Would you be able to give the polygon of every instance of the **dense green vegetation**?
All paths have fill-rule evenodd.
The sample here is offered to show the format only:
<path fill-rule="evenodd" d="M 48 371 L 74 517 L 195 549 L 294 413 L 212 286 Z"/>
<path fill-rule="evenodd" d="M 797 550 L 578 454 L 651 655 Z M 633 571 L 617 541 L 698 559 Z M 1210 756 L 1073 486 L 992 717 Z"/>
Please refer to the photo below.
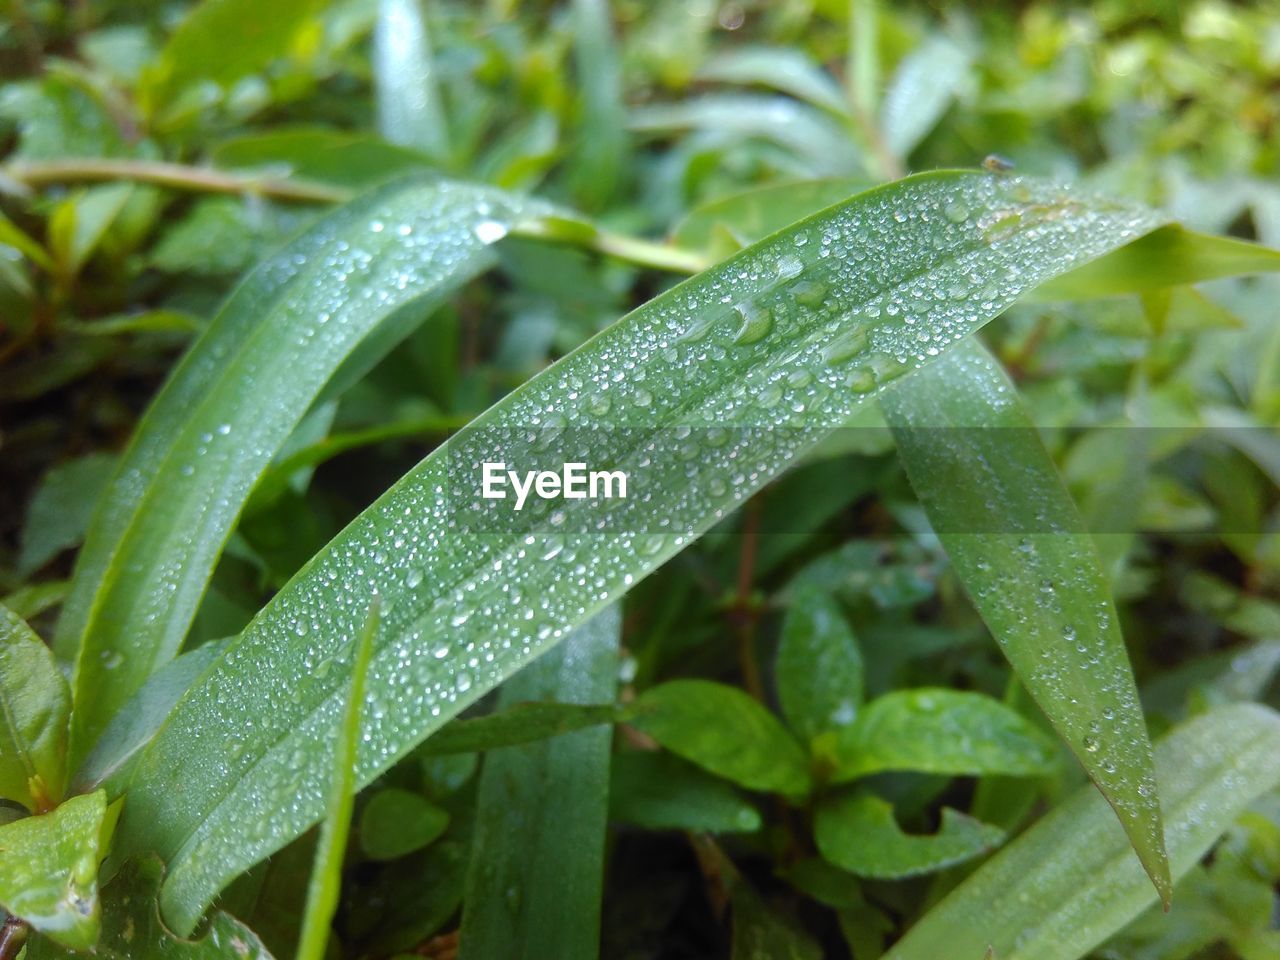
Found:
<path fill-rule="evenodd" d="M 868 0 L 475 0 L 6 1 L 0 27 L 0 668 L 0 958 L 342 957 L 954 960 L 1276 960 L 1280 955 L 1280 324 L 1280 6 L 1221 2 L 891 6 Z M 526 470 L 567 474 L 571 462 L 627 492 L 515 495 Z M 506 500 L 483 496 L 483 464 L 500 462 Z"/>

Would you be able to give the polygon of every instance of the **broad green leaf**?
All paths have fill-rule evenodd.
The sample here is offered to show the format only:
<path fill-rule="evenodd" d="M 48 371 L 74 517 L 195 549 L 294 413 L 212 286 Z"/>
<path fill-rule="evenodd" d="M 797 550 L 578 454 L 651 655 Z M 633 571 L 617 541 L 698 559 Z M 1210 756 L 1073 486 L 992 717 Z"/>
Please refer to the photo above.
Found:
<path fill-rule="evenodd" d="M 1002 703 L 982 694 L 939 688 L 923 688 L 890 692 L 866 704 L 852 724 L 836 733 L 833 781 L 841 782 L 883 771 L 904 771 L 975 776 L 989 774 L 1036 776 L 1051 773 L 1056 758 L 1050 744 L 1024 717 Z"/>
<path fill-rule="evenodd" d="M 374 592 L 384 599 L 384 614 L 370 675 L 370 719 L 362 738 L 357 781 L 365 784 L 444 723 L 671 557 L 848 418 L 862 400 L 987 322 L 1031 285 L 1135 238 L 1158 222 L 1152 215 L 1036 182 L 948 171 L 923 175 L 870 191 L 806 220 L 655 298 L 528 383 L 436 450 L 311 560 L 182 699 L 135 769 L 120 834 L 125 849 L 156 849 L 170 865 L 162 898 L 166 917 L 180 930 L 190 929 L 217 889 L 318 820 L 326 768 L 310 748 L 334 722 L 347 667 L 342 657 Z M 479 487 L 469 463 L 575 459 L 630 472 L 636 490 L 663 491 L 662 498 L 543 501 L 516 515 L 509 500 L 482 501 L 505 512 L 483 513 L 445 491 Z M 262 380 L 239 369 L 217 382 L 232 399 L 249 393 L 258 419 L 266 412 Z M 260 365 L 278 359 L 279 344 L 261 343 L 255 353 Z M 461 215 L 444 230 L 470 236 L 474 224 Z M 194 743 L 207 744 L 220 760 L 211 764 Z M 304 365 L 291 358 L 288 380 Z M 165 492 L 181 490 L 181 471 Z M 603 417 L 614 429 L 594 430 Z"/>
<path fill-rule="evenodd" d="M 544 703 L 519 703 L 485 716 L 453 721 L 442 729 L 418 750 L 423 757 L 481 751 L 524 744 L 569 733 L 586 728 L 618 722 L 627 718 L 630 712 L 610 704 Z"/>
<path fill-rule="evenodd" d="M 989 949 L 1000 960 L 1078 960 L 1152 904 L 1157 897 L 1103 797 L 1087 786 L 1000 852 L 932 910 L 885 956 L 885 960 L 935 960 L 939 957 L 983 957 Z M 1257 798 L 1280 785 L 1280 715 L 1259 705 L 1235 705 L 1214 710 L 1178 728 L 1156 746 L 1156 761 L 1172 875 L 1176 878 L 1188 872 L 1243 810 Z M 1176 897 L 1171 910 L 1176 915 L 1180 902 Z"/>
<path fill-rule="evenodd" d="M 324 0 L 274 0 L 268 17 L 253 0 L 200 0 L 168 39 L 158 58 L 146 72 L 141 97 L 144 107 L 151 110 L 172 105 L 174 100 L 198 83 L 211 83 L 227 89 L 236 81 L 296 52 L 300 45 L 308 42 L 307 31 Z"/>
<path fill-rule="evenodd" d="M 792 598 L 782 625 L 775 667 L 778 698 L 782 713 L 792 728 L 807 742 L 819 734 L 853 723 L 863 699 L 864 668 L 856 638 L 837 602 L 821 589 L 801 587 Z"/>
<path fill-rule="evenodd" d="M 333 732 L 332 769 L 325 814 L 315 851 L 314 866 L 308 885 L 307 896 L 296 954 L 297 960 L 323 960 L 330 939 L 332 919 L 337 908 L 341 889 L 342 870 L 354 804 L 356 750 L 361 730 L 368 670 L 380 616 L 380 601 L 376 596 L 371 605 L 364 625 L 354 643 L 349 689 L 341 718 Z"/>
<path fill-rule="evenodd" d="M 422 0 L 379 0 L 372 61 L 374 71 L 379 133 L 391 143 L 418 149 L 438 160 L 446 158 L 449 150 L 449 135 L 438 89 L 438 78 L 431 47 L 431 38 Z"/>
<path fill-rule="evenodd" d="M 1068 272 L 1036 288 L 1030 298 L 1036 301 L 1077 300 L 1144 292 L 1233 276 L 1280 271 L 1280 252 L 1261 245 L 1233 238 L 1200 233 L 1175 225 L 1168 225 L 1127 246 L 1089 264 Z"/>
<path fill-rule="evenodd" d="M 1110 592 L 1093 543 L 1009 378 L 979 345 L 969 343 L 881 400 L 907 473 L 962 582 L 1015 672 L 1113 807 L 1163 898 L 1168 896 L 1168 873 L 1148 735 Z"/>
<path fill-rule="evenodd" d="M 78 560 L 73 589 L 60 622 L 56 650 L 68 659 L 78 651 L 72 761 L 83 759 L 110 718 L 179 649 L 222 546 L 254 484 L 337 369 L 383 323 L 484 269 L 490 262 L 489 245 L 516 210 L 503 196 L 486 189 L 458 184 L 409 180 L 390 184 L 334 212 L 266 262 L 241 284 L 174 372 L 143 419 L 96 514 Z"/>
<path fill-rule="evenodd" d="M 22 619 L 5 606 L 0 605 L 0 797 L 20 804 L 33 812 L 49 808 L 62 797 L 66 775 L 66 745 L 70 698 L 68 688 L 50 650 Z"/>
<path fill-rule="evenodd" d="M 716 241 L 716 230 L 726 230 L 740 247 L 757 241 L 803 217 L 843 201 L 872 185 L 864 177 L 789 182 L 761 187 L 710 200 L 689 212 L 671 231 L 672 240 L 679 245 L 696 249 L 710 249 Z"/>
<path fill-rule="evenodd" d="M 610 796 L 610 818 L 652 830 L 687 830 L 705 833 L 755 832 L 761 828 L 762 820 L 758 810 L 731 785 L 666 752 L 637 750 L 621 752 L 613 757 Z"/>
<path fill-rule="evenodd" d="M 859 790 L 823 801 L 817 809 L 814 830 L 815 841 L 825 860 L 860 876 L 883 879 L 896 879 L 940 870 L 976 857 L 999 845 L 1006 837 L 1003 831 L 950 808 L 943 808 L 941 823 L 935 835 L 909 835 L 902 830 L 895 819 L 893 805 L 870 792 Z"/>
<path fill-rule="evenodd" d="M 668 749 L 711 772 L 752 790 L 770 791 L 800 797 L 810 789 L 809 760 L 799 743 L 766 708 L 740 689 L 703 680 L 672 680 L 644 692 L 636 701 L 636 712 L 630 722 Z"/>
<path fill-rule="evenodd" d="M 416 793 L 398 788 L 389 788 L 372 795 L 361 813 L 359 836 L 361 849 L 367 857 L 376 860 L 394 859 L 413 852 L 431 843 L 443 833 L 449 822 L 449 814 Z"/>
<path fill-rule="evenodd" d="M 107 808 L 104 791 L 75 797 L 48 813 L 20 819 L 0 827 L 0 906 L 56 942 L 76 951 L 93 947 L 99 934 L 100 910 L 97 881 L 100 853 L 100 840 Z"/>
<path fill-rule="evenodd" d="M 18 569 L 21 574 L 28 575 L 37 570 L 65 549 L 79 544 L 89 523 L 94 503 L 106 485 L 114 466 L 114 456 L 98 453 L 85 456 L 54 467 L 44 476 L 28 508 L 23 530 Z"/>
<path fill-rule="evenodd" d="M 254 932 L 226 912 L 215 912 L 202 936 L 194 941 L 177 938 L 164 925 L 159 915 L 157 896 L 163 875 L 163 866 L 157 858 L 150 857 L 124 865 L 103 891 L 102 931 L 91 956 L 105 960 L 274 960 Z M 61 949 L 46 938 L 29 948 L 28 960 L 75 960 L 86 955 Z"/>
<path fill-rule="evenodd" d="M 476 823 L 459 942 L 459 957 L 464 958 L 595 960 L 599 949 L 611 740 L 610 729 L 582 730 L 551 741 L 492 751 L 485 758 L 477 796 Z M 532 698 L 582 703 L 613 697 L 617 683 L 621 611 L 613 606 L 574 631 L 561 647 L 530 665 L 504 685 L 500 699 L 504 704 Z"/>

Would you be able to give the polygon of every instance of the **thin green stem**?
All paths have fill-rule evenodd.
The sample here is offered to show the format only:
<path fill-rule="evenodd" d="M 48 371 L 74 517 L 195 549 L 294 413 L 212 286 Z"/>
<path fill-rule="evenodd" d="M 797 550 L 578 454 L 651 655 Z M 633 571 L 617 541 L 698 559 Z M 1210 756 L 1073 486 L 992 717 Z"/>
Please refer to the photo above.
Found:
<path fill-rule="evenodd" d="M 234 174 L 209 168 L 162 162 L 104 158 L 70 158 L 48 161 L 21 161 L 10 163 L 0 171 L 0 175 L 30 187 L 59 183 L 129 180 L 194 191 L 241 194 L 255 194 L 286 200 L 317 202 L 339 202 L 350 198 L 350 192 L 329 185 L 288 178 Z"/>
<path fill-rule="evenodd" d="M 570 243 L 641 266 L 675 273 L 696 274 L 712 266 L 716 261 L 705 253 L 624 235 L 601 229 L 584 222 L 567 220 L 555 217 L 540 217 L 519 222 L 510 230 L 513 235 L 556 242 Z"/>

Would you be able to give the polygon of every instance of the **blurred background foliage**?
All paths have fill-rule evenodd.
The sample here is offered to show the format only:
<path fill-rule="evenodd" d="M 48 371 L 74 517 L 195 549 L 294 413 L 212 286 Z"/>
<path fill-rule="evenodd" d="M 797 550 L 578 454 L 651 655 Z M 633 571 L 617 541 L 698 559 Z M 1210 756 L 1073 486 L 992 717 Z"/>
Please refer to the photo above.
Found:
<path fill-rule="evenodd" d="M 1158 2 L 847 5 L 843 0 L 581 0 L 572 4 L 507 0 L 211 0 L 200 6 L 144 0 L 7 0 L 0 31 L 0 594 L 13 610 L 48 628 L 95 499 L 148 397 L 242 273 L 335 200 L 405 170 L 424 169 L 538 193 L 621 231 L 720 254 L 866 185 L 917 170 L 972 165 L 997 152 L 1026 173 L 1059 176 L 1165 208 L 1187 225 L 1280 246 L 1280 4 Z M 1000 723 L 1013 752 L 1039 745 L 1045 723 L 1018 688 L 931 536 L 884 432 L 868 431 L 769 487 L 741 513 L 640 586 L 625 605 L 623 700 L 680 677 L 735 687 L 790 723 L 777 740 L 736 741 L 735 710 L 751 710 L 722 687 L 689 691 L 687 724 L 711 734 L 682 748 L 680 732 L 617 732 L 603 921 L 603 956 L 642 959 L 717 955 L 874 958 L 993 847 L 1084 780 L 1066 754 L 1027 765 L 1020 776 L 876 773 L 855 821 L 886 844 L 886 862 L 842 870 L 806 813 L 772 800 L 722 753 L 781 768 L 802 744 L 818 770 L 831 762 L 826 726 L 884 694 L 939 687 L 983 696 L 974 723 Z M 1154 734 L 1216 702 L 1278 699 L 1280 561 L 1276 485 L 1280 477 L 1280 281 L 1261 277 L 1074 304 L 1022 303 L 983 333 L 1033 409 L 1072 492 L 1096 530 L 1141 530 L 1101 539 Z M 325 541 L 449 431 L 673 280 L 668 275 L 572 248 L 509 238 L 498 271 L 456 295 L 358 385 L 315 408 L 252 501 L 215 576 L 190 643 L 233 634 Z M 413 755 L 360 797 L 338 928 L 350 956 L 409 950 L 452 956 L 476 800 L 476 755 Z M 1108 958 L 1277 958 L 1280 808 L 1274 795 L 1251 809 L 1179 890 L 1173 922 L 1153 912 L 1096 954 Z M 312 841 L 306 837 L 237 885 L 224 904 L 284 953 L 293 941 Z M 849 692 L 826 716 L 808 716 L 804 665 L 821 656 Z M 947 834 L 944 806 L 968 812 L 973 830 Z M 900 832 L 933 833 L 954 843 L 911 847 Z"/>

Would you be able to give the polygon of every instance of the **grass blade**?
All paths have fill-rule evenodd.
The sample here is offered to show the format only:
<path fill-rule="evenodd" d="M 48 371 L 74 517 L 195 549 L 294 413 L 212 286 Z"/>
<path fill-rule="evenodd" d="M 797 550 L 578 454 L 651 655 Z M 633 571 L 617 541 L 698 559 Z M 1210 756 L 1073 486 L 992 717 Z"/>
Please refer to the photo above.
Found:
<path fill-rule="evenodd" d="M 595 209 L 610 200 L 622 177 L 626 155 L 626 117 L 623 100 L 620 61 L 613 35 L 611 5 L 605 0 L 574 0 L 572 7 L 574 35 L 574 54 L 581 92 L 580 151 L 571 173 L 577 194 L 588 209 Z"/>
<path fill-rule="evenodd" d="M 121 828 L 124 849 L 156 849 L 170 865 L 161 902 L 174 926 L 189 930 L 214 894 L 240 870 L 272 852 L 320 818 L 328 763 L 312 746 L 332 725 L 343 700 L 346 644 L 374 592 L 385 600 L 369 683 L 371 705 L 360 748 L 357 782 L 366 783 L 458 712 L 625 592 L 846 420 L 859 403 L 989 321 L 1031 285 L 1117 247 L 1157 225 L 1156 216 L 1117 204 L 1083 199 L 1042 183 L 958 171 L 916 176 L 866 193 L 805 220 L 655 298 L 516 391 L 426 458 L 306 565 L 184 697 L 136 767 Z M 448 490 L 478 491 L 474 464 L 495 459 L 523 463 L 549 458 L 630 471 L 638 496 L 607 501 L 569 500 L 513 514 L 479 514 Z M 592 429 L 608 415 L 612 430 Z"/>
<path fill-rule="evenodd" d="M 1176 225 L 1168 225 L 1117 251 L 1048 282 L 1035 290 L 1029 299 L 1035 301 L 1078 300 L 1148 292 L 1170 287 L 1241 275 L 1280 272 L 1280 251 L 1236 238 L 1199 233 Z"/>
<path fill-rule="evenodd" d="M 375 29 L 373 63 L 377 95 L 378 125 L 383 137 L 391 143 L 419 149 L 438 160 L 448 157 L 449 138 L 438 89 L 428 26 L 422 0 L 381 0 Z"/>
<path fill-rule="evenodd" d="M 1102 797 L 1090 787 L 1080 791 L 980 869 L 921 920 L 887 955 L 884 960 L 935 960 L 940 957 L 996 957 L 1000 960 L 1078 960 L 1156 901 L 1155 895 Z M 1161 787 L 1173 877 L 1180 877 L 1199 861 L 1216 839 L 1252 801 L 1280 785 L 1280 715 L 1260 705 L 1232 705 L 1214 710 L 1176 729 L 1156 747 L 1156 767 Z"/>
<path fill-rule="evenodd" d="M 909 477 L 960 578 L 1014 670 L 1115 810 L 1141 861 L 1166 903 L 1170 895 L 1170 880 L 1148 734 L 1108 584 L 1092 540 L 1011 381 L 980 345 L 972 341 L 881 399 Z"/>
<path fill-rule="evenodd" d="M 610 757 L 610 728 L 577 731 L 551 740 L 493 751 L 486 755 L 477 798 L 477 827 L 472 847 L 460 941 L 460 958 L 557 958 L 561 960 L 592 960 L 598 955 Z M 560 648 L 523 670 L 504 685 L 501 700 L 504 705 L 531 700 L 589 703 L 614 697 L 617 682 L 620 612 L 613 606 L 574 631 Z"/>
<path fill-rule="evenodd" d="M 515 209 L 502 195 L 480 187 L 408 179 L 386 186 L 336 211 L 261 266 L 233 293 L 204 335 L 181 362 L 145 416 L 98 509 L 78 561 L 72 591 L 59 626 L 58 653 L 77 659 L 71 742 L 72 765 L 83 759 L 109 720 L 155 670 L 177 654 L 222 547 L 256 481 L 343 361 L 385 323 L 413 305 L 439 295 L 490 265 L 489 243 Z"/>
<path fill-rule="evenodd" d="M 379 605 L 376 597 L 365 625 L 356 640 L 346 709 L 336 733 L 328 806 L 316 849 L 314 869 L 309 883 L 306 903 L 296 956 L 297 960 L 323 960 L 330 935 L 330 927 L 340 894 L 342 868 L 354 802 L 356 749 L 360 733 L 366 680 L 379 618 Z"/>

